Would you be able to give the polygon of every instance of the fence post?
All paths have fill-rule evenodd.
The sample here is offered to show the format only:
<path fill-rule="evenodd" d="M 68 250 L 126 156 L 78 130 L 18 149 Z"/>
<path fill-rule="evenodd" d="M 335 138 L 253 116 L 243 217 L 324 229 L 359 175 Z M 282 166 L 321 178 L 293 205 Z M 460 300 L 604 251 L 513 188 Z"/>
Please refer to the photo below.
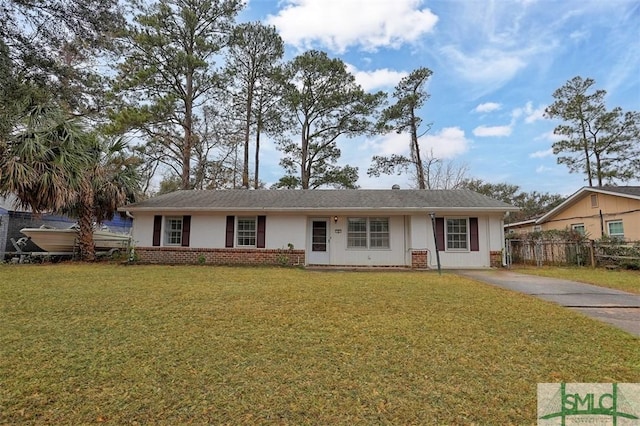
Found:
<path fill-rule="evenodd" d="M 590 250 L 591 267 L 594 268 L 596 267 L 595 245 L 595 244 L 594 240 L 590 240 L 589 246 Z"/>

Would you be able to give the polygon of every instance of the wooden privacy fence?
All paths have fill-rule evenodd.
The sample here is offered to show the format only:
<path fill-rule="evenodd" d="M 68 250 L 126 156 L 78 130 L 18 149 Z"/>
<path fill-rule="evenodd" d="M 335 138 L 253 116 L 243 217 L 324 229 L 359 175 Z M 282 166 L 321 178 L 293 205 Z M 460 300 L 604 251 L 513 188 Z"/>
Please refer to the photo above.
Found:
<path fill-rule="evenodd" d="M 546 265 L 574 265 L 581 266 L 588 265 L 594 267 L 599 266 L 622 267 L 630 269 L 640 269 L 640 242 L 634 242 L 596 241 L 592 240 L 578 241 L 547 240 L 541 239 L 507 239 L 505 245 L 507 266 L 514 264 L 521 264 L 541 266 Z"/>

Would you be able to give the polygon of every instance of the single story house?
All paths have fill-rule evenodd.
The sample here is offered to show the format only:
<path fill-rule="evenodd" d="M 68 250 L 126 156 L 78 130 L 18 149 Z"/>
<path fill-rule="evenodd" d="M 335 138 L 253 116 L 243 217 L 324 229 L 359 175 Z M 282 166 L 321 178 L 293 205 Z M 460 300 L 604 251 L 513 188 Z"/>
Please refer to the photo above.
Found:
<path fill-rule="evenodd" d="M 640 186 L 605 186 L 601 187 L 584 187 L 577 191 L 556 207 L 537 219 L 506 225 L 505 229 L 507 233 L 513 232 L 518 233 L 538 231 L 559 230 L 571 229 L 582 233 L 591 239 L 598 239 L 608 236 L 630 241 L 640 241 Z"/>
<path fill-rule="evenodd" d="M 119 209 L 134 218 L 132 231 L 135 255 L 143 263 L 265 264 L 433 268 L 437 267 L 436 241 L 442 268 L 484 268 L 503 265 L 504 234 L 503 221 L 505 213 L 518 208 L 468 190 L 248 190 L 181 190 L 124 206 Z"/>

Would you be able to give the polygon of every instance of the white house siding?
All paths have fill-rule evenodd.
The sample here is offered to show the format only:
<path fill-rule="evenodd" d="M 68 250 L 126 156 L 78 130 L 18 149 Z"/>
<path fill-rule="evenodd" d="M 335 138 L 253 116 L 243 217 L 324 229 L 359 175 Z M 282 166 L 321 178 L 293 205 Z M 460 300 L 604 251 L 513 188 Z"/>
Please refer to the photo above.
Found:
<path fill-rule="evenodd" d="M 135 214 L 133 230 L 132 234 L 134 246 L 147 247 L 152 247 L 153 229 L 153 222 L 154 214 L 149 214 L 137 213 Z"/>
<path fill-rule="evenodd" d="M 267 215 L 266 222 L 265 242 L 267 249 L 288 249 L 290 243 L 296 248 L 304 249 L 305 244 L 306 216 L 280 215 Z M 190 213 L 191 217 L 190 247 L 197 248 L 225 248 L 226 214 L 206 214 Z M 133 235 L 133 239 L 136 246 L 145 247 L 152 247 L 154 214 L 146 214 L 136 213 L 135 218 L 135 223 Z M 182 214 L 170 213 L 156 213 L 165 217 L 182 216 Z M 257 216 L 252 212 L 251 214 L 238 214 L 235 216 Z M 161 240 L 164 241 L 164 234 Z"/>
<path fill-rule="evenodd" d="M 410 231 L 409 243 L 408 250 L 428 250 L 432 254 L 434 248 L 432 227 L 430 217 L 426 214 L 415 215 L 409 216 L 408 220 Z"/>
<path fill-rule="evenodd" d="M 355 250 L 347 248 L 347 216 L 364 217 L 369 215 L 355 213 L 351 215 L 338 216 L 338 221 L 334 222 L 333 216 L 326 216 L 329 222 L 329 236 L 330 264 L 337 265 L 372 266 L 411 265 L 411 251 L 428 250 L 428 267 L 436 268 L 435 244 L 431 221 L 428 214 L 416 214 L 405 216 L 371 215 L 371 217 L 390 217 L 390 248 L 386 250 Z M 468 215 L 438 213 L 438 217 L 478 217 L 479 251 L 474 252 L 468 251 L 460 252 L 440 251 L 441 266 L 445 269 L 468 268 L 490 268 L 490 253 L 503 250 L 503 222 L 501 213 L 493 215 L 467 214 Z M 326 217 L 321 215 L 266 214 L 266 249 L 287 249 L 291 243 L 295 249 L 311 250 L 308 245 L 310 217 Z M 184 213 L 191 214 L 190 248 L 225 248 L 225 237 L 226 214 Z M 154 213 L 147 213 L 136 212 L 132 236 L 137 247 L 152 247 Z M 179 214 L 157 212 L 166 216 L 178 216 Z"/>
<path fill-rule="evenodd" d="M 438 213 L 437 217 L 478 217 L 479 251 L 439 251 L 441 267 L 445 269 L 468 268 L 490 268 L 490 252 L 495 251 L 501 251 L 503 247 L 502 214 L 487 216 L 476 214 L 461 215 L 460 213 Z M 426 215 L 414 215 L 410 217 L 411 236 L 409 246 L 410 250 L 428 250 L 428 268 L 437 268 L 434 233 L 430 217 Z"/>
<path fill-rule="evenodd" d="M 225 242 L 226 216 L 216 216 L 191 214 L 190 247 L 201 248 L 224 248 Z"/>
<path fill-rule="evenodd" d="M 266 229 L 265 233 L 266 243 L 266 248 L 271 249 L 288 249 L 291 243 L 295 249 L 305 249 L 306 239 L 306 235 L 307 217 L 300 215 L 272 215 L 266 216 Z"/>

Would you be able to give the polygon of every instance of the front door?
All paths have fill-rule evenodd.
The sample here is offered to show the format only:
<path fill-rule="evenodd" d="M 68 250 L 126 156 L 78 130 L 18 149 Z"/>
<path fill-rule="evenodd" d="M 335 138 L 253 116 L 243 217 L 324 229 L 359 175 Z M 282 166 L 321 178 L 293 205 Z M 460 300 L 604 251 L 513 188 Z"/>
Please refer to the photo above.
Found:
<path fill-rule="evenodd" d="M 310 223 L 311 245 L 309 253 L 308 263 L 317 265 L 328 264 L 330 263 L 329 250 L 329 242 L 330 238 L 329 233 L 329 219 L 312 219 Z"/>

